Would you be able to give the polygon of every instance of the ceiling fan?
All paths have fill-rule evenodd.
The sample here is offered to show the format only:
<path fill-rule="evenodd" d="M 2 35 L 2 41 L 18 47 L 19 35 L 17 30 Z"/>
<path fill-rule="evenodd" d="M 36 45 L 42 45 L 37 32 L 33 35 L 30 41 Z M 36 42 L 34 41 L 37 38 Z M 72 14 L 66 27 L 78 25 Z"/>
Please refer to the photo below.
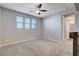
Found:
<path fill-rule="evenodd" d="M 43 5 L 41 4 L 40 4 L 36 6 L 36 8 L 35 12 L 39 14 L 37 15 L 41 15 L 41 12 L 47 12 L 47 10 L 43 9 L 41 9 Z"/>

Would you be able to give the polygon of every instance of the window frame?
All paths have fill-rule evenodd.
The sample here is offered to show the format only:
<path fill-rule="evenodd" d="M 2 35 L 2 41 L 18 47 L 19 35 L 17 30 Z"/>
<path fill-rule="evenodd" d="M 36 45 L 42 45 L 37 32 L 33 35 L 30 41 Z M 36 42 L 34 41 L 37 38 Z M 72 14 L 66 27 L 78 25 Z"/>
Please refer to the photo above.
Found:
<path fill-rule="evenodd" d="M 34 18 L 26 16 L 26 17 L 17 15 L 16 18 L 16 28 L 18 29 L 22 29 L 31 30 L 36 29 L 37 25 L 37 23 L 36 18 Z M 17 17 L 22 17 L 23 18 L 23 22 L 17 22 Z M 21 23 L 23 25 L 22 28 L 18 28 L 17 25 L 19 23 Z M 30 23 L 26 23 L 25 20 L 27 18 L 30 20 Z M 25 24 L 29 24 L 29 28 L 25 28 Z M 36 21 L 35 24 L 33 23 L 32 22 L 33 19 Z M 35 28 L 32 28 L 32 25 L 35 25 Z"/>
<path fill-rule="evenodd" d="M 36 19 L 35 18 L 31 18 L 31 25 L 31 29 L 36 29 L 37 25 L 36 27 L 37 22 Z M 35 20 L 36 22 L 34 23 L 36 24 L 32 23 L 32 20 Z M 32 25 L 36 25 L 35 26 L 35 28 L 32 28 Z"/>
<path fill-rule="evenodd" d="M 28 29 L 28 28 L 25 28 L 25 24 L 29 24 L 29 28 L 30 29 L 31 29 L 30 25 L 31 21 L 30 17 L 25 17 L 24 18 L 24 29 Z M 30 23 L 26 23 L 25 20 L 27 18 L 30 20 Z"/>
<path fill-rule="evenodd" d="M 20 16 L 16 16 L 16 28 L 19 29 L 23 29 L 24 27 L 23 22 L 17 22 L 17 17 L 22 17 L 24 22 L 24 17 Z M 23 25 L 22 28 L 18 28 L 17 25 L 19 23 L 21 23 Z"/>

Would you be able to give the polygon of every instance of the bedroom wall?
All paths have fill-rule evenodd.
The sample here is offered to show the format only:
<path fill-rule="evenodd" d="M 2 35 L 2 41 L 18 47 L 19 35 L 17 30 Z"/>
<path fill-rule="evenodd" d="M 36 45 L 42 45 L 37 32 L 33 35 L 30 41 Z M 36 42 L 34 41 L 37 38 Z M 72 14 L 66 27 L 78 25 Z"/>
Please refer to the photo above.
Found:
<path fill-rule="evenodd" d="M 44 33 L 44 35 L 43 35 L 45 39 L 54 40 L 61 40 L 61 33 L 62 35 L 61 30 L 61 20 L 60 16 L 50 16 L 52 17 L 45 18 L 43 21 Z"/>
<path fill-rule="evenodd" d="M 0 32 L 2 32 L 2 34 L 0 34 L 0 37 L 2 35 L 2 38 L 0 40 L 1 42 L 0 42 L 0 45 L 10 44 L 10 43 L 14 43 L 14 42 L 20 42 L 20 41 L 29 41 L 30 40 L 38 39 L 41 38 L 41 19 L 35 17 L 36 20 L 37 20 L 37 28 L 35 30 L 19 29 L 16 28 L 16 16 L 23 16 L 23 17 L 28 16 L 24 14 L 22 14 L 18 12 L 15 12 L 11 10 L 8 10 L 8 9 L 3 9 L 4 8 L 0 9 L 1 12 L 0 13 L 1 16 L 0 16 L 1 19 L 0 20 L 1 23 L 0 23 Z M 1 28 L 1 26 L 3 27 Z M 2 30 L 1 30 L 2 29 Z"/>
<path fill-rule="evenodd" d="M 1 42 L 2 37 L 1 32 L 2 32 L 1 29 L 2 30 L 1 26 L 2 28 L 1 24 L 2 26 L 1 21 L 1 9 L 0 7 L 0 44 Z"/>
<path fill-rule="evenodd" d="M 75 31 L 78 32 L 79 32 L 79 10 L 76 10 L 76 14 L 75 21 Z M 79 45 L 79 38 L 78 40 L 78 47 Z"/>
<path fill-rule="evenodd" d="M 61 12 L 54 14 L 51 15 L 47 17 L 43 18 L 43 39 L 53 40 L 51 41 L 55 40 L 53 41 L 59 41 L 64 40 L 63 36 L 64 38 L 64 34 L 63 30 L 64 32 L 63 27 L 63 16 L 69 14 L 70 13 L 74 13 L 74 9 L 68 9 L 70 10 L 65 10 Z"/>

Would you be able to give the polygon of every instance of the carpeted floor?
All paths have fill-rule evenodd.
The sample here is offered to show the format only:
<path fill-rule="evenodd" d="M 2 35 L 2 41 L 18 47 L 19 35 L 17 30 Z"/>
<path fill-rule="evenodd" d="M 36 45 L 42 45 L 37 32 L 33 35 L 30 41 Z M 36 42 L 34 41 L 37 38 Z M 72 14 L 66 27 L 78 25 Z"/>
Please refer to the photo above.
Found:
<path fill-rule="evenodd" d="M 53 41 L 42 39 L 36 39 L 38 40 L 33 40 L 20 43 L 16 44 L 14 44 L 6 46 L 0 48 L 0 55 L 3 56 L 72 56 L 73 54 L 72 53 L 73 49 L 73 45 L 72 40 L 64 40 L 60 42 Z"/>

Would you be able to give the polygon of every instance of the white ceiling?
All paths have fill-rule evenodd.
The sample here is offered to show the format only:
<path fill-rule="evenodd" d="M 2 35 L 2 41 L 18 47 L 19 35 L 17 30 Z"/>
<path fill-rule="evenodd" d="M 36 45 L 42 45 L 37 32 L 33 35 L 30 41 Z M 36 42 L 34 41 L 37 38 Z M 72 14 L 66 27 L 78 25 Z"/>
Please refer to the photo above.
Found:
<path fill-rule="evenodd" d="M 60 12 L 73 7 L 74 4 L 70 3 L 43 3 L 43 5 L 41 9 L 46 9 L 48 11 L 44 13 L 43 11 L 41 14 L 41 15 L 36 14 L 38 13 L 32 12 L 30 11 L 34 11 L 35 7 L 36 7 L 37 3 L 0 3 L 0 6 L 6 8 L 17 11 L 28 14 L 39 17 L 45 17 L 50 15 L 53 14 Z"/>

